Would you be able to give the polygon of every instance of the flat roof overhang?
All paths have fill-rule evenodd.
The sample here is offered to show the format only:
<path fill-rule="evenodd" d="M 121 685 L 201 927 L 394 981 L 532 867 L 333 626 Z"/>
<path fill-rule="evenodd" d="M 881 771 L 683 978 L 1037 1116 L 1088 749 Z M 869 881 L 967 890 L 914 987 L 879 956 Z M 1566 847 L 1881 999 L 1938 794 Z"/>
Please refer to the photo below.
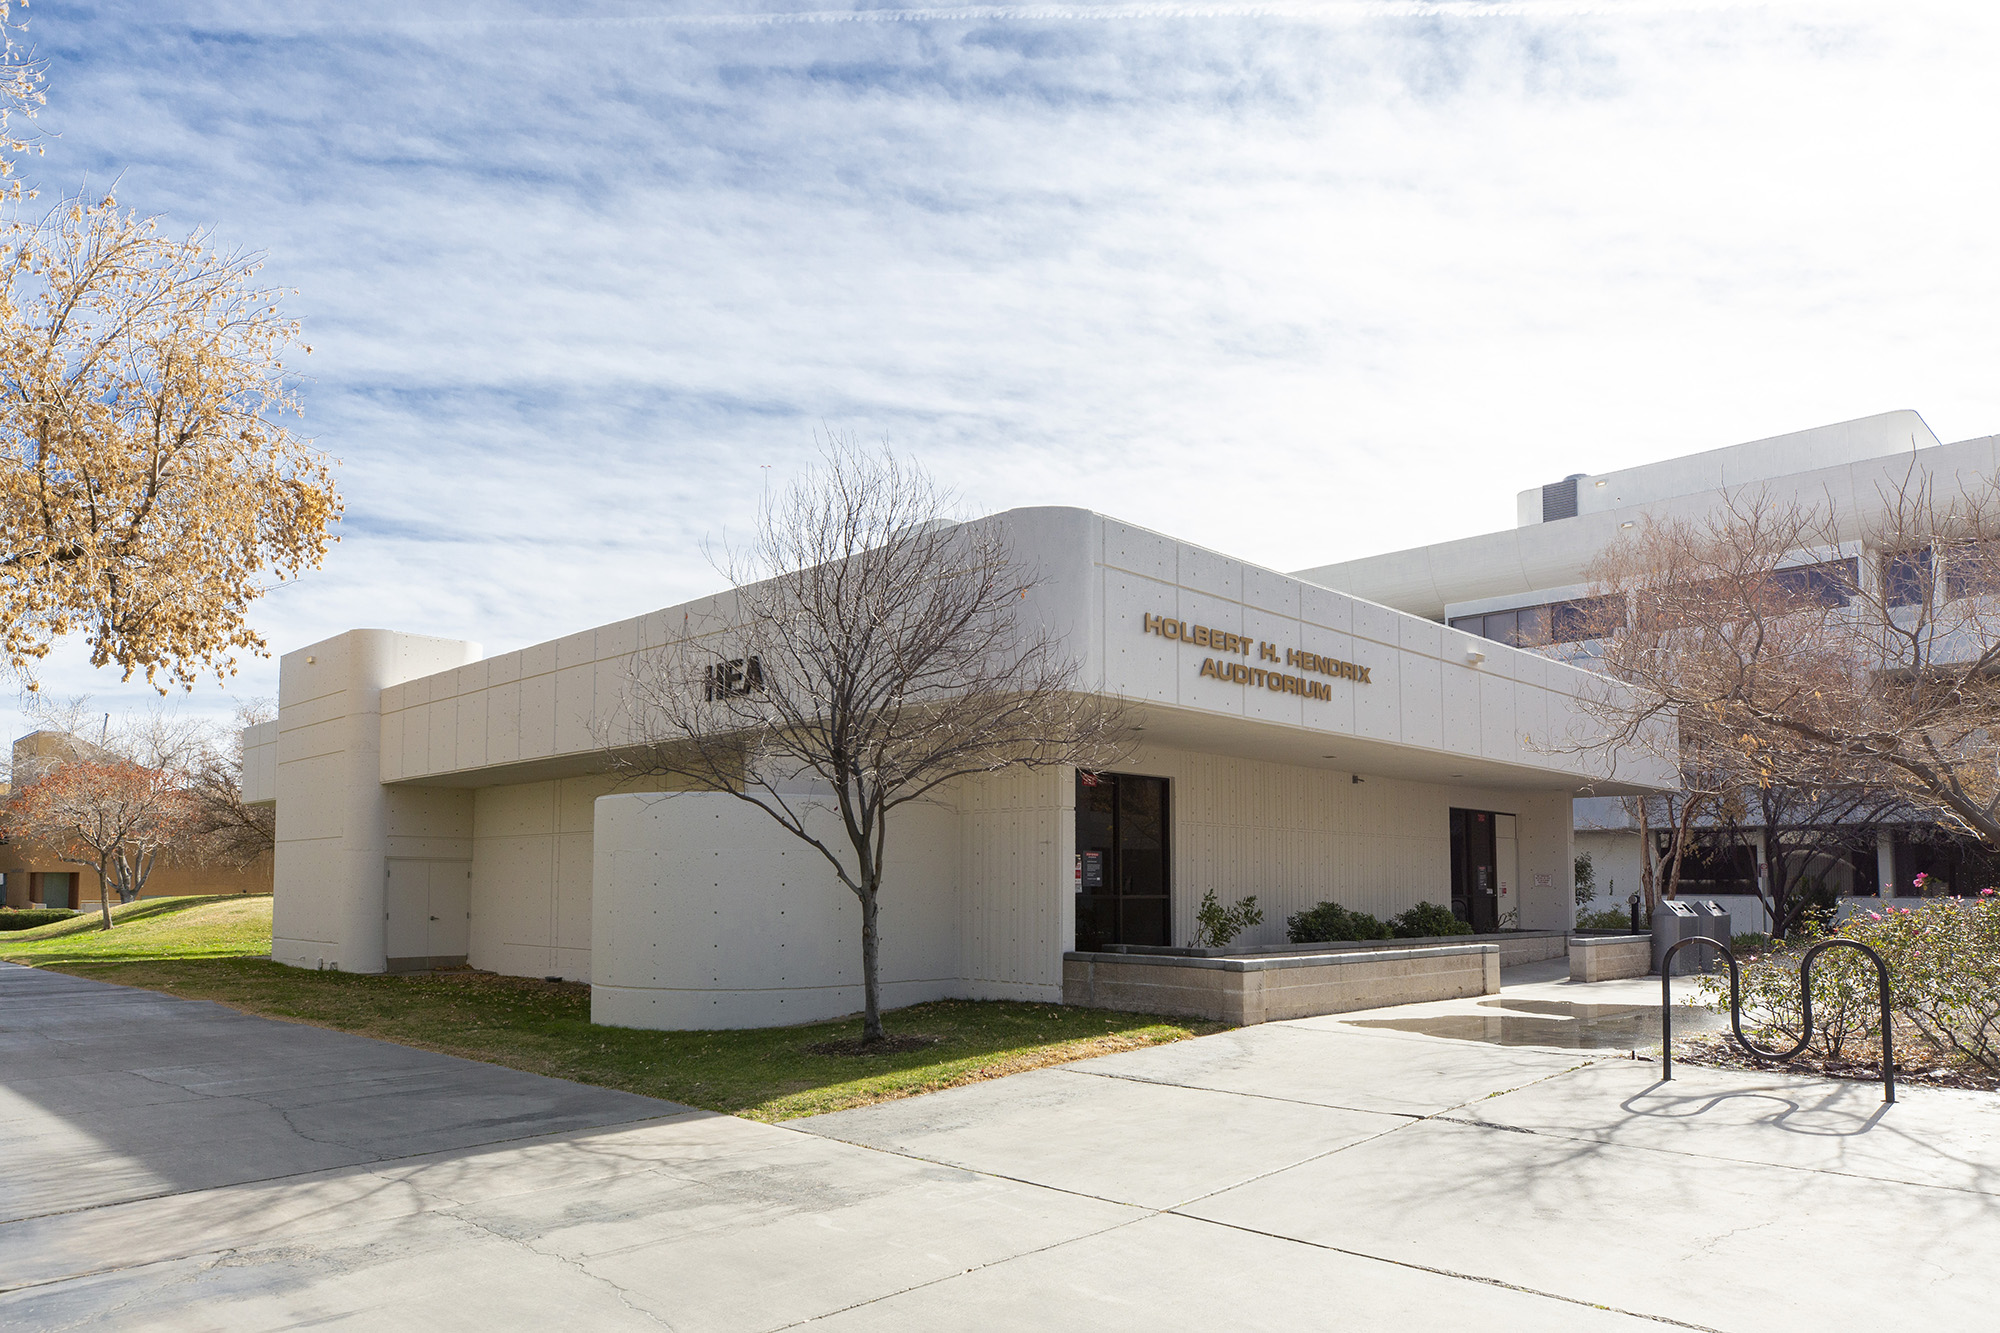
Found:
<path fill-rule="evenodd" d="M 1156 703 L 1132 703 L 1130 711 L 1145 743 L 1355 774 L 1433 783 L 1451 783 L 1517 790 L 1564 791 L 1574 796 L 1619 796 L 1649 794 L 1667 789 L 1649 784 L 1596 778 L 1556 768 L 1499 761 L 1477 755 L 1444 752 L 1406 744 L 1187 709 Z"/>
<path fill-rule="evenodd" d="M 1510 790 L 1563 791 L 1576 796 L 1618 796 L 1648 794 L 1667 789 L 1651 784 L 1601 779 L 1552 767 L 1507 762 L 1393 742 L 1134 700 L 1127 706 L 1142 743 L 1355 774 L 1431 783 L 1453 783 Z M 513 785 L 617 772 L 617 759 L 603 751 L 582 751 L 534 760 L 422 775 L 385 784 L 404 787 L 477 788 Z"/>

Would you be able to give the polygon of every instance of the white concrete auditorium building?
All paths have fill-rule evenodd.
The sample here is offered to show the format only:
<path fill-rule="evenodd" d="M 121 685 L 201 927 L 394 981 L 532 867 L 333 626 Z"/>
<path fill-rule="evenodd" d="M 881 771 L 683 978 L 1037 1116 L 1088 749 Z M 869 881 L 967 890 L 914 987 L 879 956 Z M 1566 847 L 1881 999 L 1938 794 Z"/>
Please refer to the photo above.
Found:
<path fill-rule="evenodd" d="M 1266 923 L 1241 943 L 1282 943 L 1285 915 L 1326 899 L 1385 917 L 1424 900 L 1453 903 L 1480 928 L 1565 929 L 1573 920 L 1571 799 L 1584 791 L 1618 794 L 1671 782 L 1652 761 L 1627 755 L 1619 772 L 1571 744 L 1591 729 L 1576 701 L 1602 677 L 1081 509 L 1033 507 L 985 518 L 1047 578 L 1022 608 L 1062 632 L 1092 687 L 1133 700 L 1143 742 L 1118 774 L 1043 772 L 964 781 L 929 805 L 903 807 L 892 832 L 882 911 L 884 1004 L 953 997 L 1061 1000 L 1064 953 L 1083 944 L 1187 944 L 1200 898 L 1258 895 Z M 501 973 L 589 980 L 597 1022 L 659 1028 L 756 1026 L 837 1016 L 860 1008 L 858 906 L 811 851 L 730 795 L 622 789 L 594 735 L 619 706 L 636 654 L 727 610 L 721 597 L 598 627 L 487 659 L 471 643 L 375 629 L 351 630 L 282 657 L 279 718 L 247 732 L 245 778 L 251 798 L 277 802 L 274 959 L 294 965 L 373 973 L 460 961 Z"/>

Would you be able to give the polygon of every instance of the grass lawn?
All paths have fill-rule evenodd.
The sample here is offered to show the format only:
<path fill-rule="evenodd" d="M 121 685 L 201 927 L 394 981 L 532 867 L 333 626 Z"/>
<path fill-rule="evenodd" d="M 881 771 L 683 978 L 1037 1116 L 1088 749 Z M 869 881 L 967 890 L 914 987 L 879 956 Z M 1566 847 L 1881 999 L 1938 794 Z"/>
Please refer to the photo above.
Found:
<path fill-rule="evenodd" d="M 95 904 L 76 917 L 27 930 L 0 933 L 0 959 L 39 965 L 57 965 L 86 960 L 211 958 L 269 954 L 272 904 L 270 895 L 222 895 L 144 899 L 111 908 L 115 928 L 106 932 Z"/>
<path fill-rule="evenodd" d="M 270 898 L 142 900 L 111 933 L 69 922 L 0 937 L 0 958 L 52 967 L 69 974 L 221 1003 L 247 1012 L 333 1028 L 554 1077 L 630 1091 L 770 1122 L 927 1092 L 1021 1071 L 1222 1030 L 1221 1024 L 1030 1003 L 941 1001 L 892 1012 L 885 1019 L 892 1036 L 931 1037 L 931 1044 L 892 1055 L 828 1055 L 810 1048 L 859 1036 L 859 1018 L 798 1027 L 714 1032 L 658 1032 L 591 1026 L 588 986 L 470 972 L 398 977 L 308 971 L 232 954 L 269 952 Z"/>

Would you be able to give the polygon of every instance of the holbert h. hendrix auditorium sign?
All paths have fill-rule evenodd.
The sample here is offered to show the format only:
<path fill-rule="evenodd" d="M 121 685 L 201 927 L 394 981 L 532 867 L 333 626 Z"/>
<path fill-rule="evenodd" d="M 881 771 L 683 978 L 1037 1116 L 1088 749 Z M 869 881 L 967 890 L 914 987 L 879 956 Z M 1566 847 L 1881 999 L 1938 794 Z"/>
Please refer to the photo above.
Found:
<path fill-rule="evenodd" d="M 1370 683 L 1369 667 L 1293 648 L 1285 648 L 1281 660 L 1278 644 L 1246 637 L 1207 626 L 1190 625 L 1184 620 L 1144 614 L 1144 632 L 1196 646 L 1248 658 L 1254 650 L 1258 661 L 1278 662 L 1305 671 L 1364 684 Z M 1331 699 L 1331 686 L 1321 681 L 1215 657 L 1205 657 L 1198 674 L 1313 699 Z"/>

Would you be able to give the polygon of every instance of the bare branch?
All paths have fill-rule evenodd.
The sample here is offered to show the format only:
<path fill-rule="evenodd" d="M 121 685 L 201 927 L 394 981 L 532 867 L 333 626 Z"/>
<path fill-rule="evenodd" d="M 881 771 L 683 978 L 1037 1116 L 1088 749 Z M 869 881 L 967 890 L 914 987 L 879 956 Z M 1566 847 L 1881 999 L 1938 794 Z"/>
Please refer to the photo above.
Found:
<path fill-rule="evenodd" d="M 861 904 L 868 1039 L 881 1036 L 875 949 L 884 852 L 891 813 L 964 779 L 1011 769 L 1111 765 L 1130 745 L 1121 707 L 1081 687 L 1080 666 L 1033 600 L 1042 576 L 1016 558 L 997 523 L 952 521 L 951 499 L 920 469 L 884 450 L 868 452 L 838 438 L 828 443 L 820 467 L 765 503 L 753 545 L 714 556 L 732 589 L 699 616 L 691 612 L 671 640 L 641 650 L 621 715 L 599 739 L 628 771 L 746 800 L 819 853 Z M 814 813 L 837 815 L 845 840 L 829 842 L 812 831 Z"/>

